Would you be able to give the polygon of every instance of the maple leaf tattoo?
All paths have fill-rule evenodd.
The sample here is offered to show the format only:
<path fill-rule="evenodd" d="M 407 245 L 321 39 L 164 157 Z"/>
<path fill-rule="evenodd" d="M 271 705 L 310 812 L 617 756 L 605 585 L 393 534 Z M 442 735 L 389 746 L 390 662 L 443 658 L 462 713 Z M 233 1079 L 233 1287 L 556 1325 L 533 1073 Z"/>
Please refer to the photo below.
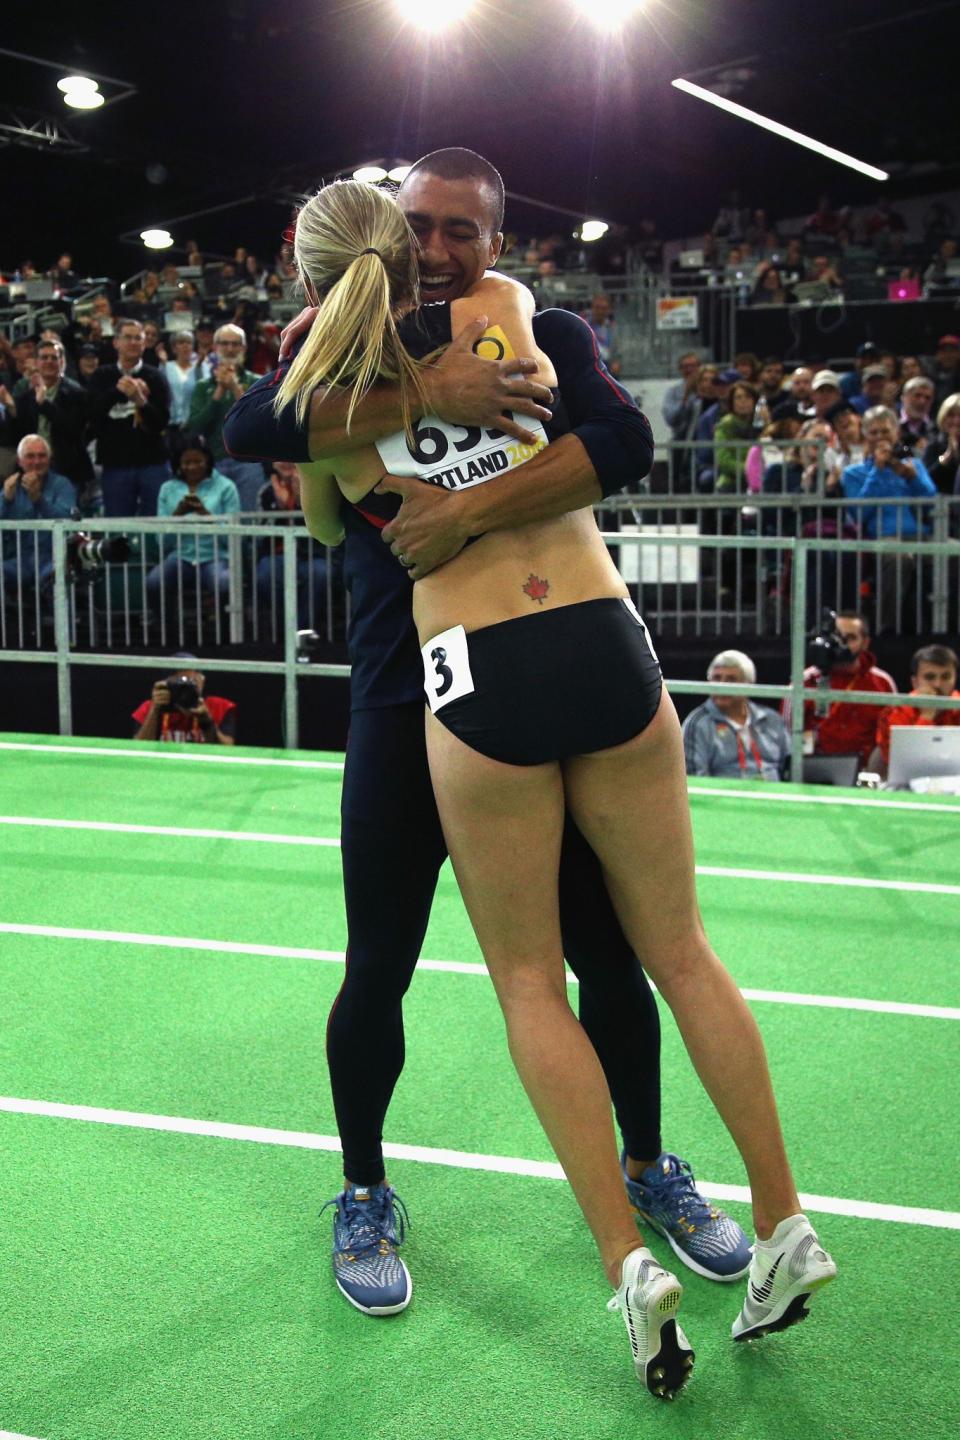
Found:
<path fill-rule="evenodd" d="M 549 580 L 540 578 L 531 573 L 522 588 L 523 593 L 527 594 L 531 600 L 542 604 L 550 588 Z"/>

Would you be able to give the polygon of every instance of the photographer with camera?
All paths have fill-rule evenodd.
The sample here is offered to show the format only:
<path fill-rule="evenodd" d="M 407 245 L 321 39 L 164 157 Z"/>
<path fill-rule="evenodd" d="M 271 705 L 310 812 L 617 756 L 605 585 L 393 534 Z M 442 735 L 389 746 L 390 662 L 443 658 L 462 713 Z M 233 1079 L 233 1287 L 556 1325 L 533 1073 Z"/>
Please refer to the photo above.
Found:
<path fill-rule="evenodd" d="M 863 419 L 864 459 L 861 463 L 848 466 L 842 471 L 841 484 L 845 496 L 860 499 L 908 497 L 926 498 L 936 495 L 937 490 L 921 459 L 913 455 L 907 442 L 901 440 L 897 415 L 886 406 L 875 406 L 865 412 Z M 873 540 L 882 536 L 909 539 L 916 537 L 924 528 L 911 506 L 859 506 L 850 515 L 854 523 L 859 523 L 863 537 Z"/>
<path fill-rule="evenodd" d="M 0 521 L 15 521 L 69 518 L 76 505 L 76 491 L 70 480 L 51 470 L 51 446 L 40 434 L 26 434 L 17 447 L 18 468 L 4 479 L 0 491 Z M 32 582 L 41 588 L 53 576 L 52 538 L 50 533 L 21 534 L 4 528 L 2 549 L 4 581 L 15 588 L 19 583 Z"/>
<path fill-rule="evenodd" d="M 132 717 L 137 727 L 132 738 L 142 740 L 231 745 L 235 744 L 236 704 L 216 695 L 204 696 L 205 675 L 197 669 L 182 669 L 155 683 L 149 700 L 142 703 L 133 713 Z M 172 658 L 183 660 L 195 660 L 195 656 L 182 652 Z"/>
<path fill-rule="evenodd" d="M 866 766 L 877 742 L 878 726 L 886 711 L 883 707 L 850 703 L 832 703 L 826 698 L 830 691 L 852 690 L 879 693 L 895 693 L 896 686 L 891 676 L 877 666 L 870 645 L 870 628 L 866 617 L 856 611 L 825 611 L 820 632 L 808 646 L 808 657 L 812 662 L 804 672 L 804 688 L 819 690 L 821 699 L 804 705 L 804 753 L 809 754 L 840 755 L 859 754 L 861 765 Z M 788 730 L 791 725 L 791 700 L 783 701 L 782 711 Z"/>

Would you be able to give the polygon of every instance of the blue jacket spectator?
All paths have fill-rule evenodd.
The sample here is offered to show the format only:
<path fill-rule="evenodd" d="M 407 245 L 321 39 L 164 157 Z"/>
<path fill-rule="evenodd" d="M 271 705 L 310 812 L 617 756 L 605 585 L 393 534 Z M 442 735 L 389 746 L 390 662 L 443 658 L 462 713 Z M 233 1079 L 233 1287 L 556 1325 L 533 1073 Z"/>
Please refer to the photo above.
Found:
<path fill-rule="evenodd" d="M 51 450 L 48 442 L 37 433 L 22 437 L 17 452 L 18 468 L 3 480 L 0 489 L 0 521 L 54 520 L 69 518 L 76 505 L 76 489 L 69 479 L 50 470 Z M 31 580 L 42 586 L 53 574 L 51 532 L 23 533 L 4 528 L 2 552 L 4 581 L 12 586 Z"/>
<path fill-rule="evenodd" d="M 927 498 L 937 494 L 937 489 L 922 461 L 917 457 L 907 462 L 896 459 L 893 443 L 881 441 L 872 454 L 860 464 L 848 466 L 842 472 L 841 483 L 845 496 L 863 500 L 889 498 Z M 908 506 L 858 506 L 851 514 L 854 523 L 859 523 L 863 535 L 870 539 L 889 537 L 911 539 L 924 532 L 928 528 L 919 522 L 913 509 Z"/>
<path fill-rule="evenodd" d="M 682 728 L 687 774 L 693 775 L 774 781 L 781 781 L 791 752 L 790 736 L 783 719 L 778 713 L 745 697 L 720 693 L 711 697 L 687 716 Z M 736 650 L 727 650 L 715 656 L 708 668 L 707 679 L 722 684 L 756 684 L 756 669 L 750 657 Z"/>

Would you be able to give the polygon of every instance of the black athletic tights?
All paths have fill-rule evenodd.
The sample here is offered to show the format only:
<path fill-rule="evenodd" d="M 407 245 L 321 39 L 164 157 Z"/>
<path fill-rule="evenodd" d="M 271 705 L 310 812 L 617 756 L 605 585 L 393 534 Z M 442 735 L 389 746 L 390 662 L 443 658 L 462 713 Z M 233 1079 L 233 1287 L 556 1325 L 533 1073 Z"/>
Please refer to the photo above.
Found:
<path fill-rule="evenodd" d="M 431 788 L 425 750 L 423 704 L 417 703 L 352 714 L 342 797 L 342 858 L 348 925 L 346 976 L 328 1020 L 327 1054 L 346 1177 L 358 1184 L 374 1184 L 383 1178 L 382 1131 L 387 1109 L 405 1060 L 402 1001 L 414 973 L 446 849 Z M 577 829 L 568 820 L 561 861 L 560 888 L 562 932 L 566 958 L 580 981 L 579 1017 L 603 1065 L 627 1152 L 639 1159 L 660 1154 L 660 1035 L 658 1011 L 650 987 L 620 928 L 603 883 L 599 863 Z"/>

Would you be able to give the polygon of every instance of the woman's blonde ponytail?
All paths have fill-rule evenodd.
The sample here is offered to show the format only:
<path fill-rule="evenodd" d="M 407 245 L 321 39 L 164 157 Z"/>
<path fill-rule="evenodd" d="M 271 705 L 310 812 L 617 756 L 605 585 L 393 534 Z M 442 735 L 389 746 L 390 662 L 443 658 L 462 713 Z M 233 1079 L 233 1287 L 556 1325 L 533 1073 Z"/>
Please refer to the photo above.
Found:
<path fill-rule="evenodd" d="M 401 344 L 396 323 L 398 313 L 418 299 L 416 243 L 404 217 L 391 197 L 374 186 L 353 180 L 333 182 L 305 204 L 297 220 L 294 248 L 301 279 L 310 281 L 321 297 L 320 311 L 281 385 L 275 404 L 277 412 L 294 401 L 299 422 L 307 418 L 313 393 L 318 386 L 347 388 L 351 391 L 346 423 L 348 433 L 356 406 L 378 378 L 399 382 L 404 429 L 411 432 L 410 391 L 426 398 L 420 369 Z"/>

